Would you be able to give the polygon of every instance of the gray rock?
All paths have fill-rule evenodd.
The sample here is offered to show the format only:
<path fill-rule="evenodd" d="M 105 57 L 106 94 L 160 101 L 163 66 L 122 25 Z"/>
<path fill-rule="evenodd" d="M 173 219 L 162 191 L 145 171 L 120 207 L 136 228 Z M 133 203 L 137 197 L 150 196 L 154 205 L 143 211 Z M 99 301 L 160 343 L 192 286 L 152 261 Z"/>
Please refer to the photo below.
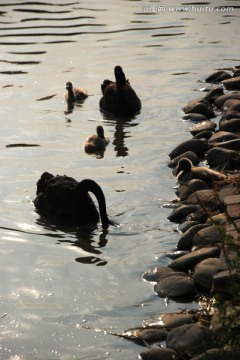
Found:
<path fill-rule="evenodd" d="M 173 210 L 169 216 L 168 215 L 168 220 L 172 222 L 180 223 L 181 222 L 190 214 L 200 209 L 200 206 L 198 205 L 180 205 L 180 206 Z"/>
<path fill-rule="evenodd" d="M 200 161 L 196 154 L 192 151 L 187 151 L 172 159 L 168 164 L 169 167 L 176 167 L 178 165 L 178 161 L 182 158 L 185 157 L 189 159 L 193 164 L 194 165 L 198 165 Z"/>
<path fill-rule="evenodd" d="M 209 90 L 205 96 L 205 99 L 211 103 L 212 104 L 213 104 L 217 97 L 218 97 L 224 94 L 223 87 L 221 86 L 217 86 L 219 87 L 214 87 L 213 89 Z M 229 74 L 228 74 L 229 76 L 231 75 Z"/>
<path fill-rule="evenodd" d="M 219 262 L 220 262 L 218 258 L 210 258 L 204 260 L 197 264 L 194 270 L 193 276 L 193 280 L 196 286 L 199 286 L 208 290 L 211 290 L 213 283 L 213 279 L 214 275 L 218 272 Z"/>
<path fill-rule="evenodd" d="M 144 346 L 162 341 L 166 339 L 167 335 L 167 331 L 160 328 L 155 328 L 151 327 L 149 328 L 141 328 L 129 329 L 125 331 L 121 334 L 122 337 L 128 340 L 130 340 L 140 345 L 144 345 Z"/>
<path fill-rule="evenodd" d="M 214 226 L 209 226 L 198 231 L 194 236 L 192 242 L 194 247 L 195 246 L 203 246 L 214 245 L 220 243 L 221 243 L 223 237 L 220 233 L 218 229 Z"/>
<path fill-rule="evenodd" d="M 204 153 L 208 148 L 207 140 L 205 139 L 188 139 L 190 140 L 183 141 L 172 150 L 169 155 L 170 159 L 172 159 L 188 151 L 192 151 L 199 157 L 203 157 Z"/>
<path fill-rule="evenodd" d="M 184 233 L 193 226 L 196 225 L 198 225 L 198 222 L 196 221 L 187 221 L 183 223 L 178 226 L 178 231 L 182 233 Z"/>
<path fill-rule="evenodd" d="M 180 185 L 176 192 L 176 194 L 180 200 L 180 201 L 184 201 L 185 200 L 193 193 L 198 190 L 201 190 L 208 189 L 208 186 L 205 181 L 198 179 L 194 179 L 187 181 L 187 182 Z"/>
<path fill-rule="evenodd" d="M 216 348 L 212 348 L 197 356 L 191 359 L 192 360 L 239 360 L 239 353 L 237 353 L 233 351 Z"/>
<path fill-rule="evenodd" d="M 216 100 L 214 102 L 214 107 L 215 105 L 218 109 L 222 109 L 222 106 L 223 108 L 225 102 L 230 99 L 240 99 L 240 93 L 236 92 L 237 93 L 228 93 L 220 96 L 216 98 Z"/>
<path fill-rule="evenodd" d="M 239 113 L 240 111 L 240 100 L 238 99 L 231 99 L 227 100 L 224 104 L 222 108 L 222 112 L 225 113 L 233 111 L 235 111 Z M 240 81 L 240 76 L 239 79 Z"/>
<path fill-rule="evenodd" d="M 217 194 L 215 190 L 213 189 L 204 189 L 202 190 L 198 190 L 189 196 L 185 202 L 186 205 L 198 205 L 202 207 L 205 211 L 209 210 L 214 211 L 219 209 L 221 205 Z"/>
<path fill-rule="evenodd" d="M 207 151 L 206 158 L 208 163 L 210 167 L 220 169 L 230 168 L 232 167 L 239 166 L 240 164 L 240 155 L 238 151 L 234 150 L 227 149 L 219 147 L 214 147 Z"/>
<path fill-rule="evenodd" d="M 183 110 L 185 114 L 190 113 L 197 113 L 205 115 L 208 119 L 209 118 L 215 117 L 215 114 L 213 110 L 212 106 L 209 102 L 209 101 L 204 98 L 196 98 L 198 99 L 191 100 L 183 109 Z"/>
<path fill-rule="evenodd" d="M 214 132 L 217 126 L 217 124 L 210 120 L 207 120 L 200 123 L 196 124 L 192 127 L 190 128 L 189 132 L 194 136 L 204 131 L 208 130 Z"/>
<path fill-rule="evenodd" d="M 175 260 L 174 259 L 170 265 L 168 266 L 176 271 L 188 271 L 189 269 L 193 269 L 199 262 L 207 258 L 219 257 L 220 253 L 220 248 L 217 246 L 209 246 L 209 247 L 198 249 L 194 251 Z"/>
<path fill-rule="evenodd" d="M 219 70 L 210 75 L 205 79 L 206 82 L 211 83 L 218 83 L 222 82 L 222 81 L 227 79 L 232 78 L 231 74 L 230 74 L 224 70 Z"/>
<path fill-rule="evenodd" d="M 237 76 L 235 77 L 223 80 L 222 83 L 225 89 L 230 90 L 240 90 L 240 76 Z"/>
<path fill-rule="evenodd" d="M 222 131 L 224 130 L 217 132 L 212 134 L 211 138 L 208 141 L 209 145 L 212 146 L 217 146 L 219 142 L 220 143 L 224 141 L 226 141 L 239 138 L 239 135 L 233 133 L 228 131 Z"/>
<path fill-rule="evenodd" d="M 193 283 L 190 279 L 185 276 L 170 276 L 172 277 L 168 277 L 161 280 L 154 286 L 154 290 L 159 296 L 163 297 L 167 297 L 171 299 L 189 299 L 193 297 L 196 293 L 196 290 Z"/>
<path fill-rule="evenodd" d="M 219 130 L 222 131 L 227 131 L 231 132 L 236 133 L 240 132 L 240 118 L 236 118 L 228 119 L 222 118 L 219 122 Z"/>
<path fill-rule="evenodd" d="M 198 320 L 198 316 L 194 314 L 190 314 L 182 312 L 180 313 L 172 313 L 162 314 L 159 316 L 152 317 L 143 321 L 142 326 L 145 327 L 155 327 L 164 329 L 168 331 L 176 327 L 187 324 L 192 324 L 197 322 Z"/>
<path fill-rule="evenodd" d="M 203 138 L 207 140 L 212 137 L 213 132 L 209 130 L 206 130 L 202 131 L 198 133 L 195 136 L 194 134 L 194 139 L 201 139 Z"/>
<path fill-rule="evenodd" d="M 177 248 L 181 250 L 189 250 L 192 248 L 193 244 L 192 240 L 193 240 L 194 235 L 200 230 L 204 228 L 209 227 L 209 224 L 198 224 L 193 226 L 183 234 L 180 238 L 178 242 Z"/>
<path fill-rule="evenodd" d="M 166 253 L 166 256 L 172 259 L 176 259 L 188 253 L 188 251 L 177 250 L 172 252 Z M 184 273 L 175 272 L 177 275 L 182 274 Z"/>
<path fill-rule="evenodd" d="M 150 344 L 161 341 L 165 340 L 167 336 L 167 331 L 161 329 L 153 328 L 149 328 L 147 329 L 140 329 L 138 335 L 139 335 L 139 339 L 144 343 Z"/>
<path fill-rule="evenodd" d="M 195 122 L 199 122 L 204 121 L 209 119 L 205 116 L 205 115 L 197 113 L 188 113 L 186 114 L 181 118 L 185 120 L 190 120 Z"/>
<path fill-rule="evenodd" d="M 240 148 L 240 138 L 236 139 L 234 139 L 222 142 L 221 141 L 218 145 L 218 147 L 231 150 L 236 150 L 237 152 Z"/>
<path fill-rule="evenodd" d="M 224 231 L 224 228 L 228 221 L 227 218 L 226 213 L 220 213 L 215 215 L 214 215 L 210 217 L 207 221 L 208 224 L 211 224 L 216 226 L 218 225 L 222 226 L 222 227 Z"/>
<path fill-rule="evenodd" d="M 157 349 L 153 349 L 145 351 L 140 353 L 140 359 L 145 360 L 173 360 L 176 358 L 176 354 L 173 350 L 164 348 L 155 348 Z"/>
<path fill-rule="evenodd" d="M 181 354 L 186 353 L 193 355 L 198 354 L 208 348 L 212 341 L 212 333 L 209 328 L 203 325 L 199 324 L 194 324 L 190 325 L 186 324 L 188 325 L 183 325 L 170 331 L 167 337 L 166 341 L 167 347 L 168 347 Z"/>
<path fill-rule="evenodd" d="M 143 277 L 143 279 L 149 282 L 156 282 L 163 278 L 167 276 L 171 273 L 174 273 L 174 271 L 165 266 L 158 266 L 160 267 L 155 267 L 144 272 Z"/>
<path fill-rule="evenodd" d="M 149 270 L 148 269 L 145 273 L 144 271 L 143 278 L 144 280 L 150 282 L 157 282 L 165 278 L 170 276 L 174 276 L 179 275 L 186 276 L 186 274 L 181 272 L 181 273 L 175 271 L 166 266 L 160 266 Z"/>

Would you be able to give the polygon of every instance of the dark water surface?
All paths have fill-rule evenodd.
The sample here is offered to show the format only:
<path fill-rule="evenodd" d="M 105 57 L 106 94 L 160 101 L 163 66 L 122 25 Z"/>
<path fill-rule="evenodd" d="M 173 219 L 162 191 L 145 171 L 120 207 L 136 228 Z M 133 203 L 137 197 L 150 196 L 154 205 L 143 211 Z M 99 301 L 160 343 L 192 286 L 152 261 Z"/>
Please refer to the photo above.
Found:
<path fill-rule="evenodd" d="M 181 109 L 189 100 L 203 95 L 200 91 L 204 84 L 197 82 L 217 69 L 228 69 L 240 63 L 239 42 L 239 2 L 224 0 L 184 4 L 191 7 L 172 11 L 169 6 L 180 5 L 178 1 L 165 1 L 164 11 L 149 6 L 163 5 L 161 2 L 93 0 L 83 1 L 12 1 L 2 0 L 0 10 L 0 40 L 1 118 L 0 227 L 1 281 L 0 302 L 0 358 L 17 360 L 124 359 L 136 359 L 143 348 L 120 338 L 109 335 L 95 329 L 117 332 L 141 325 L 142 320 L 162 312 L 176 311 L 180 308 L 197 306 L 197 304 L 177 304 L 171 301 L 167 304 L 153 293 L 153 286 L 142 282 L 142 273 L 149 268 L 170 263 L 166 253 L 174 249 L 178 238 L 167 218 L 171 209 L 161 206 L 175 198 L 174 192 L 175 180 L 167 166 L 168 154 L 177 143 L 189 138 L 188 130 L 190 124 L 181 120 Z M 35 196 L 36 182 L 43 171 L 72 176 L 78 180 L 91 178 L 98 182 L 105 193 L 109 217 L 119 223 L 118 227 L 111 227 L 104 233 L 99 223 L 96 227 L 87 226 L 80 229 L 71 229 L 53 225 L 42 218 L 35 212 L 32 201 Z M 100 85 L 104 78 L 113 79 L 113 67 L 120 64 L 142 101 L 142 112 L 131 119 L 119 119 L 104 115 L 99 111 Z M 86 137 L 94 133 L 98 124 L 102 124 L 111 141 L 102 159 L 84 154 L 82 145 Z M 69 111 L 64 101 L 65 83 L 69 80 L 88 89 L 91 96 L 82 104 Z M 211 11 L 194 8 L 196 4 L 210 7 Z M 213 7 L 219 5 L 233 7 L 224 11 Z"/>

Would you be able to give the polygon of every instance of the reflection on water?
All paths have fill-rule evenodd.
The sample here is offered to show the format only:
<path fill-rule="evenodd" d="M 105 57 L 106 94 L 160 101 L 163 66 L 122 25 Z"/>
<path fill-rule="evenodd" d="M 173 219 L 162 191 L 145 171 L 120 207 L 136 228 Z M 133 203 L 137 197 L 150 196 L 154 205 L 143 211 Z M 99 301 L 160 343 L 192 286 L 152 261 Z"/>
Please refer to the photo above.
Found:
<path fill-rule="evenodd" d="M 128 150 L 129 150 L 125 145 L 125 140 L 130 137 L 131 137 L 130 133 L 132 132 L 125 130 L 131 128 L 129 127 L 134 127 L 138 125 L 138 123 L 131 121 L 136 119 L 137 115 L 125 117 L 119 117 L 112 114 L 109 114 L 100 110 L 101 113 L 106 124 L 111 124 L 115 129 L 112 143 L 115 147 L 114 148 L 117 157 L 124 157 L 128 155 Z"/>
<path fill-rule="evenodd" d="M 44 229 L 50 232 L 50 237 L 58 238 L 57 244 L 70 244 L 71 246 L 75 246 L 81 249 L 85 252 L 89 254 L 95 254 L 99 255 L 103 253 L 98 249 L 104 247 L 105 247 L 108 241 L 107 238 L 108 230 L 102 229 L 99 235 L 99 228 L 94 224 L 88 224 L 80 227 L 68 226 L 58 221 L 53 224 L 48 218 L 41 216 L 36 221 L 36 225 L 41 225 Z M 97 265 L 106 265 L 108 262 L 98 257 L 87 255 L 85 255 L 74 259 L 78 262 L 89 264 L 97 263 Z M 59 235 L 59 231 L 61 232 Z M 56 232 L 56 234 L 53 233 Z"/>

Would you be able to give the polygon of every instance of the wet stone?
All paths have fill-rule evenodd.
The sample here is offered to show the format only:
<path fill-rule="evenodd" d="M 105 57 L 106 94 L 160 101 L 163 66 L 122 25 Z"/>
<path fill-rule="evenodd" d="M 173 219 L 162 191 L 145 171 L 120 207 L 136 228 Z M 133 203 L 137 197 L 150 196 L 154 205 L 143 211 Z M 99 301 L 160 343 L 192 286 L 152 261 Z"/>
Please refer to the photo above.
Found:
<path fill-rule="evenodd" d="M 187 221 L 183 223 L 178 226 L 178 231 L 182 233 L 184 233 L 192 227 L 192 226 L 197 225 L 198 225 L 198 222 L 196 221 Z"/>
<path fill-rule="evenodd" d="M 227 149 L 219 147 L 212 147 L 207 153 L 206 158 L 208 163 L 210 167 L 219 169 L 223 169 L 230 168 L 233 166 L 239 166 L 240 164 L 240 154 L 235 150 Z"/>
<path fill-rule="evenodd" d="M 227 79 L 232 78 L 231 74 L 230 74 L 224 70 L 219 70 L 210 75 L 205 79 L 206 82 L 211 83 L 218 83 L 222 82 L 222 81 Z"/>
<path fill-rule="evenodd" d="M 192 355 L 201 353 L 203 351 L 208 348 L 211 343 L 212 337 L 212 332 L 206 326 L 199 324 L 193 324 L 191 325 L 184 325 L 176 328 L 170 331 L 167 337 L 166 341 L 167 347 L 172 349 L 179 353 L 187 353 Z"/>
<path fill-rule="evenodd" d="M 230 78 L 222 81 L 222 85 L 223 84 L 225 89 L 230 90 L 240 90 L 240 76 L 238 76 L 236 77 Z"/>
<path fill-rule="evenodd" d="M 210 247 L 202 248 L 194 251 L 175 260 L 174 259 L 170 265 L 168 266 L 176 271 L 188 271 L 189 269 L 193 269 L 199 262 L 207 258 L 218 257 L 219 257 L 220 253 L 220 248 L 217 246 Z"/>
<path fill-rule="evenodd" d="M 195 290 L 194 283 L 189 278 L 182 276 L 172 276 L 161 280 L 154 286 L 154 290 L 159 296 L 163 297 L 167 297 L 171 299 L 189 299 L 193 297 L 196 293 L 196 288 Z"/>
<path fill-rule="evenodd" d="M 205 138 L 207 141 L 210 137 L 211 138 L 213 132 L 209 130 L 205 130 L 203 131 L 202 131 L 198 133 L 195 135 L 194 134 L 194 139 L 198 139 Z"/>
<path fill-rule="evenodd" d="M 177 251 L 166 253 L 166 256 L 172 259 L 176 259 L 188 253 L 188 251 L 177 250 Z M 185 273 L 179 272 L 175 272 L 176 275 L 183 274 Z"/>
<path fill-rule="evenodd" d="M 176 167 L 178 165 L 178 161 L 182 158 L 185 157 L 189 159 L 193 164 L 194 165 L 198 165 L 200 161 L 196 154 L 192 151 L 187 151 L 172 159 L 168 164 L 169 167 Z"/>
<path fill-rule="evenodd" d="M 208 141 L 210 146 L 217 146 L 219 142 L 220 144 L 221 142 L 231 140 L 239 138 L 239 136 L 238 135 L 231 132 L 225 131 L 220 131 L 215 133 L 214 133 Z"/>
<path fill-rule="evenodd" d="M 168 220 L 172 222 L 180 223 L 181 222 L 190 214 L 198 210 L 201 207 L 198 205 L 180 205 L 180 206 L 173 210 L 169 216 L 168 215 Z"/>
<path fill-rule="evenodd" d="M 172 349 L 162 348 L 155 348 L 157 349 L 153 349 L 145 351 L 140 353 L 140 359 L 145 360 L 172 360 L 176 359 L 176 353 Z"/>
<path fill-rule="evenodd" d="M 218 96 L 219 98 L 219 96 L 224 94 L 223 88 L 222 86 L 219 86 L 215 87 L 209 90 L 205 96 L 205 99 L 211 103 L 212 105 Z"/>
<path fill-rule="evenodd" d="M 191 314 L 185 313 L 181 312 L 183 313 L 176 313 L 162 314 L 159 316 L 152 317 L 143 321 L 142 325 L 144 326 L 142 327 L 149 327 L 149 326 L 153 327 L 162 328 L 168 331 L 176 327 L 187 324 L 192 324 L 197 322 L 198 318 L 195 314 Z"/>
<path fill-rule="evenodd" d="M 196 233 L 200 230 L 204 228 L 209 227 L 209 224 L 198 224 L 193 226 L 183 234 L 180 238 L 178 242 L 177 248 L 181 250 L 189 250 L 192 248 L 193 244 L 193 238 Z"/>
<path fill-rule="evenodd" d="M 167 335 L 167 331 L 162 329 L 156 328 L 138 328 L 134 329 L 129 329 L 125 331 L 121 334 L 123 338 L 130 340 L 140 345 L 147 345 L 157 343 L 166 339 Z"/>
<path fill-rule="evenodd" d="M 173 270 L 165 266 L 160 266 L 152 269 L 148 270 L 143 274 L 143 278 L 145 281 L 152 282 L 157 282 L 165 278 L 170 276 L 174 276 L 179 275 L 186 276 L 186 274 L 181 272 L 176 272 Z"/>
<path fill-rule="evenodd" d="M 160 329 L 152 328 L 148 328 L 150 329 L 143 329 L 139 331 L 139 337 L 141 341 L 145 343 L 150 344 L 165 340 L 167 336 L 167 331 Z"/>
<path fill-rule="evenodd" d="M 194 179 L 187 181 L 187 182 L 180 185 L 176 192 L 176 195 L 179 197 L 180 201 L 184 201 L 185 200 L 193 193 L 199 190 L 201 190 L 208 189 L 208 185 L 202 180 L 198 179 Z"/>
<path fill-rule="evenodd" d="M 231 140 L 225 141 L 218 144 L 218 147 L 231 150 L 236 150 L 237 152 L 240 148 L 240 139 L 233 139 Z"/>
<path fill-rule="evenodd" d="M 199 98 L 189 101 L 189 102 L 183 109 L 183 110 L 185 114 L 190 113 L 197 113 L 205 115 L 208 119 L 209 118 L 215 117 L 215 114 L 211 105 L 205 98 Z"/>
<path fill-rule="evenodd" d="M 240 100 L 238 99 L 230 99 L 225 102 L 223 107 L 222 110 L 225 113 L 233 111 L 240 112 Z M 240 81 L 240 76 L 239 79 Z"/>
<path fill-rule="evenodd" d="M 219 130 L 235 132 L 238 133 L 240 130 L 240 118 L 236 118 L 226 119 L 224 118 L 219 121 Z"/>
<path fill-rule="evenodd" d="M 166 268 L 168 267 L 162 266 L 158 266 L 160 267 L 155 267 L 152 269 L 145 271 L 143 275 L 143 279 L 149 282 L 156 282 L 160 280 L 160 279 L 165 277 L 169 274 L 175 272 L 171 269 Z"/>
<path fill-rule="evenodd" d="M 172 150 L 169 155 L 170 159 L 172 159 L 184 153 L 184 152 L 191 151 L 195 153 L 199 158 L 203 157 L 205 151 L 207 150 L 208 146 L 206 139 L 202 140 L 203 139 L 188 139 L 190 140 L 183 141 Z"/>
<path fill-rule="evenodd" d="M 196 122 L 201 122 L 209 119 L 205 116 L 205 115 L 197 113 L 189 113 L 185 114 L 182 118 L 182 119 L 187 120 L 188 120 Z"/>
<path fill-rule="evenodd" d="M 232 99 L 240 99 L 240 93 L 227 93 L 229 94 L 225 94 L 218 97 L 217 98 L 214 102 L 214 106 L 215 106 L 219 109 L 221 110 L 227 100 Z"/>
<path fill-rule="evenodd" d="M 194 270 L 193 276 L 193 280 L 195 284 L 195 285 L 199 286 L 208 290 L 211 290 L 213 283 L 213 279 L 214 275 L 218 272 L 219 262 L 220 262 L 218 258 L 210 258 L 204 260 L 197 264 Z"/>
<path fill-rule="evenodd" d="M 208 120 L 197 124 L 190 128 L 190 133 L 194 136 L 202 132 L 203 131 L 209 130 L 213 132 L 214 132 L 217 126 L 217 124 L 210 120 Z"/>

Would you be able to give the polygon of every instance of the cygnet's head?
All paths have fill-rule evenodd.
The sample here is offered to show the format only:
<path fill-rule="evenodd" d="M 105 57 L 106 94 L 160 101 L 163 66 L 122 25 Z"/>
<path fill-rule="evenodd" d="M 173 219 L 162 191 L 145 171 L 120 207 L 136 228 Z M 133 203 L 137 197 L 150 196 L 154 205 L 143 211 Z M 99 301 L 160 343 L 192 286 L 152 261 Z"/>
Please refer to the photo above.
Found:
<path fill-rule="evenodd" d="M 98 135 L 99 136 L 103 138 L 104 138 L 104 130 L 102 126 L 100 125 L 98 125 L 96 129 L 96 131 Z"/>
<path fill-rule="evenodd" d="M 73 85 L 72 82 L 68 81 L 66 84 L 66 90 L 72 90 L 73 89 Z"/>
<path fill-rule="evenodd" d="M 183 158 L 181 159 L 180 159 L 178 163 L 177 168 L 176 174 L 178 174 L 182 171 L 191 171 L 192 167 L 192 162 L 187 158 Z"/>

